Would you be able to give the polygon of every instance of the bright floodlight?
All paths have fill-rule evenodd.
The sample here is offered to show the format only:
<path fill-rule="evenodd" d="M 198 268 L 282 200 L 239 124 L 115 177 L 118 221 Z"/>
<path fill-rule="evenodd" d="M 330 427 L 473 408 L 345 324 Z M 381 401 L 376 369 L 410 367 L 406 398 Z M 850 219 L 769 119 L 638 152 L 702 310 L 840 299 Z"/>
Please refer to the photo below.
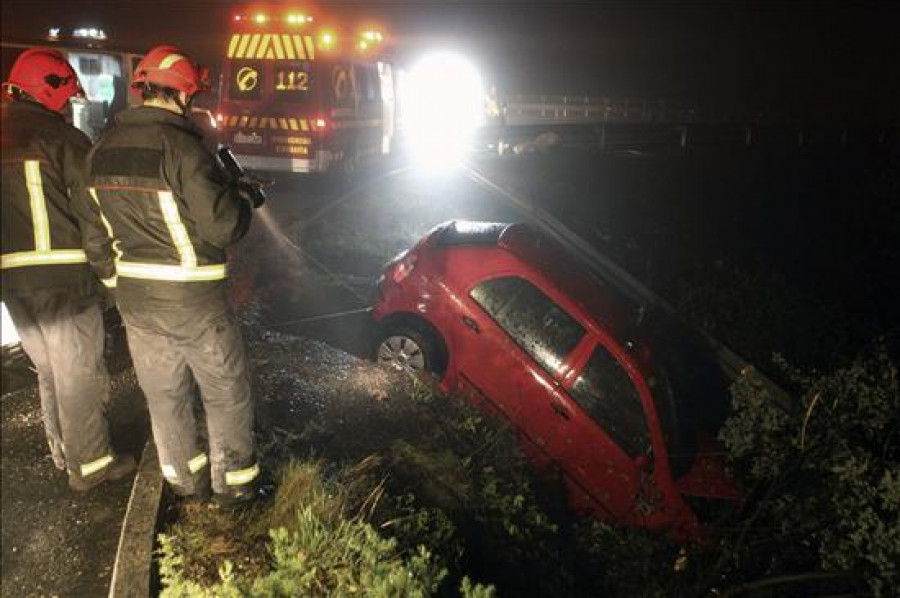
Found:
<path fill-rule="evenodd" d="M 469 150 L 474 130 L 483 122 L 483 95 L 480 77 L 471 64 L 461 57 L 450 53 L 438 53 L 426 57 L 414 66 L 405 82 L 403 101 L 405 105 L 405 126 L 415 157 L 425 165 L 442 167 L 451 166 L 461 161 Z"/>

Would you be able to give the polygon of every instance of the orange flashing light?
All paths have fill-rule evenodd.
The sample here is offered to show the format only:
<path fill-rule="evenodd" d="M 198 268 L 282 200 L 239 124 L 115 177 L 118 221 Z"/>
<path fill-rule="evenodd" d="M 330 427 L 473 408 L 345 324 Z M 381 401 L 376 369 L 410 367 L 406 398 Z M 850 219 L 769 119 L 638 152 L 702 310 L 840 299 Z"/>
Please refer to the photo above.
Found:
<path fill-rule="evenodd" d="M 357 50 L 361 52 L 366 52 L 380 45 L 384 39 L 384 35 L 379 31 L 374 29 L 370 29 L 359 32 L 358 36 L 358 40 L 356 43 Z"/>
<path fill-rule="evenodd" d="M 257 13 L 259 14 L 256 14 L 254 19 L 256 23 L 261 24 L 265 23 L 268 19 L 267 15 L 266 15 L 262 13 Z"/>
<path fill-rule="evenodd" d="M 330 31 L 325 31 L 320 33 L 319 38 L 319 45 L 320 49 L 327 50 L 331 50 L 335 48 L 337 41 L 337 35 Z"/>

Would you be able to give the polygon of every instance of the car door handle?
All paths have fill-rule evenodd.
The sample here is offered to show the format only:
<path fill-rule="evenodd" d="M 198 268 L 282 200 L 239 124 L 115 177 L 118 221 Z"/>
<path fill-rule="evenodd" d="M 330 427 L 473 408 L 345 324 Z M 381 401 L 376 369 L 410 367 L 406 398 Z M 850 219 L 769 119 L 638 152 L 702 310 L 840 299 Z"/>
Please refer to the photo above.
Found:
<path fill-rule="evenodd" d="M 475 320 L 468 316 L 461 316 L 462 322 L 475 333 L 479 333 L 480 331 L 478 324 Z"/>
<path fill-rule="evenodd" d="M 555 402 L 551 402 L 550 405 L 553 411 L 559 416 L 566 420 L 570 420 L 570 417 L 568 413 L 562 406 Z"/>

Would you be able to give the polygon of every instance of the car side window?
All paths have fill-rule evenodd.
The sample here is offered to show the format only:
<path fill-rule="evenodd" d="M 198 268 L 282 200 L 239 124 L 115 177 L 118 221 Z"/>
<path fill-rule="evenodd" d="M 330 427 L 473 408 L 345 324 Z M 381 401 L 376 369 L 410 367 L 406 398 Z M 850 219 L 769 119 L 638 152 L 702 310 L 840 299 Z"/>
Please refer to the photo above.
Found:
<path fill-rule="evenodd" d="M 579 406 L 631 457 L 649 454 L 651 444 L 645 414 L 636 387 L 622 365 L 602 346 L 598 344 L 591 357 L 571 388 L 570 394 Z"/>
<path fill-rule="evenodd" d="M 563 362 L 585 334 L 584 329 L 566 312 L 530 282 L 518 277 L 503 277 L 486 281 L 473 288 L 470 295 L 524 351 L 549 373 L 555 374 Z"/>

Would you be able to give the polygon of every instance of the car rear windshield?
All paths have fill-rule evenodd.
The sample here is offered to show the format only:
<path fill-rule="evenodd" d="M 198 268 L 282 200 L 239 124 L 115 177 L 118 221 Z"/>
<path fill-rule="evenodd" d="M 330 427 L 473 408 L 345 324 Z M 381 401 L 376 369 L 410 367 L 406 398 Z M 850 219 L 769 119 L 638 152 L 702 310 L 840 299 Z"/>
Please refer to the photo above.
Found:
<path fill-rule="evenodd" d="M 501 234 L 508 224 L 503 223 L 453 221 L 440 227 L 434 234 L 435 241 L 438 246 L 473 245 L 496 245 Z"/>

